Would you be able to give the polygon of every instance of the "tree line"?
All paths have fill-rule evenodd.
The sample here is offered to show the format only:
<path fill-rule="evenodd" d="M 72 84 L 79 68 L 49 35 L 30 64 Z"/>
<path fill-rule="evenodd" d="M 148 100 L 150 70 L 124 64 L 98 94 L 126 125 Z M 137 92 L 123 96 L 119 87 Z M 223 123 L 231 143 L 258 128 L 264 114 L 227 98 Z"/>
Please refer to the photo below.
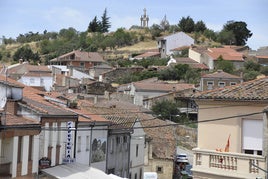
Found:
<path fill-rule="evenodd" d="M 146 35 L 145 33 L 150 33 L 152 40 L 162 35 L 166 32 L 172 33 L 180 31 L 188 33 L 193 33 L 195 37 L 196 43 L 198 43 L 198 37 L 203 36 L 211 40 L 224 44 L 241 45 L 245 45 L 248 38 L 252 37 L 252 33 L 247 28 L 247 23 L 240 21 L 237 22 L 233 21 L 228 21 L 223 27 L 222 31 L 218 32 L 208 29 L 203 21 L 199 21 L 195 22 L 190 16 L 183 17 L 179 20 L 178 24 L 170 25 L 166 17 L 166 15 L 159 24 L 154 24 L 150 27 L 145 29 L 144 33 L 145 34 L 140 34 L 134 31 L 128 31 L 124 28 L 119 28 L 114 32 L 108 33 L 111 26 L 110 18 L 107 14 L 107 9 L 105 9 L 100 20 L 95 16 L 89 23 L 87 30 L 83 32 L 78 31 L 72 27 L 66 29 L 62 29 L 58 32 L 49 32 L 45 30 L 41 33 L 37 32 L 35 33 L 31 31 L 25 34 L 21 34 L 15 39 L 2 37 L 4 44 L 8 44 L 19 43 L 23 44 L 31 42 L 37 42 L 37 50 L 35 51 L 29 46 L 22 47 L 13 54 L 12 59 L 16 62 L 21 58 L 26 60 L 30 60 L 35 63 L 40 63 L 41 56 L 46 65 L 49 60 L 58 56 L 76 49 L 80 49 L 84 51 L 100 51 L 113 50 L 117 48 L 134 44 L 140 41 L 144 41 Z M 0 60 L 4 57 L 10 58 L 11 54 L 0 53 Z M 137 26 L 133 26 L 130 28 L 141 28 Z"/>

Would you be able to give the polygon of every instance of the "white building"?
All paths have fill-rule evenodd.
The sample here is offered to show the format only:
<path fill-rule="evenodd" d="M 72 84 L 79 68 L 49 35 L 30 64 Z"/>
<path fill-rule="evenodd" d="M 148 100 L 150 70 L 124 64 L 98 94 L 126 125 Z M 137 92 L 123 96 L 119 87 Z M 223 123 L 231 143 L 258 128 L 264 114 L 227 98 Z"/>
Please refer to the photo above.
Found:
<path fill-rule="evenodd" d="M 194 39 L 189 36 L 183 32 L 179 32 L 167 36 L 161 37 L 158 38 L 157 41 L 159 51 L 161 54 L 161 58 L 164 58 L 172 54 L 172 51 L 173 49 L 185 46 L 190 46 L 194 44 Z"/>

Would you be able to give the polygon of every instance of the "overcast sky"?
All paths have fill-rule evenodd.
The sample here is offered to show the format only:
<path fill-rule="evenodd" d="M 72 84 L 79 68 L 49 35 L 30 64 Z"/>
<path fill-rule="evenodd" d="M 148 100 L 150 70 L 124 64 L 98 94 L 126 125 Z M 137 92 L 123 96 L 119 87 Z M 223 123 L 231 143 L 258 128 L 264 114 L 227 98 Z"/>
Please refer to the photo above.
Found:
<path fill-rule="evenodd" d="M 169 0 L 163 1 L 157 0 L 153 1 L 147 0 L 103 0 L 99 1 L 87 0 L 0 0 L 0 10 L 1 14 L 0 19 L 0 37 L 4 36 L 7 38 L 11 37 L 15 38 L 20 34 L 28 33 L 29 31 L 43 33 L 44 30 L 58 32 L 62 29 L 72 27 L 81 32 L 86 30 L 90 21 L 96 16 L 100 20 L 106 7 L 107 9 L 107 14 L 110 18 L 111 26 L 110 31 L 114 31 L 118 28 L 123 27 L 127 29 L 133 25 L 140 25 L 140 16 L 143 15 L 143 9 L 146 8 L 149 16 L 149 27 L 153 24 L 159 24 L 165 15 L 170 24 L 177 24 L 182 17 L 190 16 L 195 22 L 201 20 L 206 24 L 208 28 L 216 31 L 220 31 L 225 23 L 230 20 L 246 22 L 253 35 L 246 43 L 254 50 L 262 46 L 268 46 L 268 0 L 190 0 L 185 1 L 175 0 Z"/>

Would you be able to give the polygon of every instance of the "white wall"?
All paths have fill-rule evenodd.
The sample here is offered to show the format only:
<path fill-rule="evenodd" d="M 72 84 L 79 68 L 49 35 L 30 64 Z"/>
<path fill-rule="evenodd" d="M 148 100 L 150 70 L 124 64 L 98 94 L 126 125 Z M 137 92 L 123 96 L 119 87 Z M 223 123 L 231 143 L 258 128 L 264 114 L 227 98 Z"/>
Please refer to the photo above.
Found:
<path fill-rule="evenodd" d="M 175 48 L 185 46 L 189 46 L 193 44 L 194 44 L 194 39 L 189 36 L 186 34 L 182 32 L 178 32 L 180 33 L 177 33 L 170 35 L 166 37 L 165 36 L 166 42 L 166 55 L 170 55 L 171 53 L 170 49 L 171 50 Z"/>
<path fill-rule="evenodd" d="M 108 141 L 107 138 L 108 133 L 107 135 L 108 129 L 107 131 L 107 126 L 97 126 L 93 127 L 92 132 L 92 139 L 90 142 L 91 134 L 91 128 L 88 130 L 83 130 L 83 128 L 86 129 L 84 128 L 88 129 L 89 127 L 89 123 L 88 125 L 82 126 L 78 126 L 76 142 L 76 162 L 79 163 L 87 165 L 91 164 L 91 166 L 99 169 L 105 172 L 106 170 L 106 160 L 104 161 L 92 163 L 93 162 L 89 161 L 90 155 L 90 148 L 92 145 L 94 138 L 106 140 L 106 146 Z M 81 137 L 81 147 L 77 146 L 79 145 L 78 140 L 79 137 Z M 82 150 L 78 151 L 79 147 Z M 88 143 L 90 146 L 87 146 Z M 107 156 L 107 152 L 106 150 L 106 154 Z M 87 137 L 88 135 L 88 139 Z"/>
<path fill-rule="evenodd" d="M 53 83 L 53 77 L 51 76 L 34 77 L 33 77 L 23 76 L 18 81 L 28 86 L 34 86 L 39 87 L 37 86 L 42 86 L 44 87 L 46 91 L 51 91 L 51 90 Z M 43 79 L 43 84 L 42 82 Z"/>

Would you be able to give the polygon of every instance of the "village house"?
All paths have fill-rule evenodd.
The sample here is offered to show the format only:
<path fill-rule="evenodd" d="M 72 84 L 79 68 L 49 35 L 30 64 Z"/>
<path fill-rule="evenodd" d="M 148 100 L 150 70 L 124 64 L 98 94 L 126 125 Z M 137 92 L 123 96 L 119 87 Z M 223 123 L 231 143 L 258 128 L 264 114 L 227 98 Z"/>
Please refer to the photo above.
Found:
<path fill-rule="evenodd" d="M 174 92 L 186 89 L 194 88 L 194 85 L 192 84 L 180 83 L 169 83 L 159 80 L 156 79 L 158 78 L 152 78 L 156 80 L 152 81 L 149 79 L 141 81 L 131 83 L 129 87 L 130 88 L 129 95 L 133 97 L 133 103 L 139 106 L 145 106 L 148 104 L 144 104 L 144 99 L 166 94 L 172 92 Z"/>
<path fill-rule="evenodd" d="M 255 51 L 250 51 L 250 54 L 248 55 L 255 57 L 257 62 L 263 66 L 267 66 L 268 64 L 268 46 L 264 46 L 266 47 L 261 47 Z"/>
<path fill-rule="evenodd" d="M 23 89 L 24 85 L 4 76 L 0 76 L 0 131 L 0 178 L 14 178 L 27 175 L 31 175 L 38 172 L 38 162 L 39 158 L 38 154 L 39 142 L 39 135 L 41 128 L 40 122 L 30 119 L 29 116 L 24 117 L 19 114 L 17 110 L 18 108 L 18 103 L 22 102 L 23 94 Z"/>
<path fill-rule="evenodd" d="M 244 178 L 265 178 L 266 174 L 263 170 L 267 170 L 267 119 L 264 120 L 264 110 L 267 106 L 268 93 L 267 89 L 268 85 L 268 77 L 258 79 L 235 85 L 197 93 L 193 97 L 198 106 L 198 133 L 197 148 L 193 149 L 194 153 L 193 170 L 192 168 L 194 178 Z"/>
<path fill-rule="evenodd" d="M 159 37 L 157 39 L 157 46 L 161 55 L 161 58 L 165 58 L 172 54 L 172 50 L 176 48 L 187 46 L 190 46 L 194 44 L 194 39 L 190 37 L 190 36 L 183 32 L 178 32 L 170 35 Z"/>
<path fill-rule="evenodd" d="M 51 65 L 61 65 L 66 66 L 70 69 L 71 68 L 73 68 L 84 71 L 84 70 L 88 70 L 90 68 L 94 66 L 100 65 L 106 62 L 104 60 L 103 58 L 99 53 L 95 52 L 87 52 L 78 50 L 74 50 L 74 51 L 64 54 L 58 57 L 51 60 L 50 61 Z"/>
<path fill-rule="evenodd" d="M 167 66 L 174 66 L 178 64 L 185 64 L 189 65 L 190 68 L 196 69 L 200 69 L 202 71 L 208 71 L 209 69 L 205 64 L 199 63 L 196 61 L 192 59 L 187 57 L 173 58 L 173 56 L 170 56 L 170 58 L 167 64 Z"/>
<path fill-rule="evenodd" d="M 203 91 L 210 90 L 218 88 L 222 88 L 226 86 L 236 85 L 241 83 L 243 82 L 243 78 L 238 76 L 227 73 L 221 70 L 219 70 L 217 71 L 209 74 L 205 74 L 201 76 L 200 85 L 200 90 Z"/>
<path fill-rule="evenodd" d="M 164 121 L 157 118 L 149 114 L 141 113 L 139 115 L 141 119 L 141 123 L 144 128 L 146 135 L 145 145 L 144 168 L 144 172 L 153 172 L 157 173 L 158 178 L 164 179 L 168 179 L 173 178 L 174 172 L 174 160 L 176 153 L 176 148 L 177 142 L 175 133 L 176 127 L 172 126 L 172 123 L 168 120 Z"/>
<path fill-rule="evenodd" d="M 107 166 L 106 173 L 110 174 L 114 174 L 121 177 L 133 179 L 143 176 L 144 168 L 144 154 L 145 134 L 142 128 L 141 129 L 140 118 L 136 114 L 136 106 L 132 104 L 121 101 L 114 100 L 105 101 L 97 102 L 92 106 L 86 109 L 99 114 L 101 114 L 106 119 L 113 123 L 109 127 L 108 137 L 107 144 Z"/>
<path fill-rule="evenodd" d="M 235 50 L 235 49 L 228 46 L 226 46 L 218 48 L 210 48 L 198 47 L 192 46 L 189 50 L 189 58 L 190 58 L 198 62 L 198 63 L 202 63 L 208 66 L 210 70 L 214 70 L 215 69 L 217 65 L 217 61 L 221 58 L 224 60 L 226 60 L 232 62 L 232 63 L 237 70 L 242 68 L 244 64 L 244 56 L 242 52 L 239 52 Z"/>
<path fill-rule="evenodd" d="M 53 79 L 52 72 L 49 66 L 39 65 L 31 65 L 27 62 L 20 62 L 20 63 L 9 66 L 6 69 L 6 75 L 10 78 L 14 79 L 28 86 L 33 86 L 31 87 L 37 88 L 44 91 L 51 91 L 52 89 L 53 83 Z"/>

